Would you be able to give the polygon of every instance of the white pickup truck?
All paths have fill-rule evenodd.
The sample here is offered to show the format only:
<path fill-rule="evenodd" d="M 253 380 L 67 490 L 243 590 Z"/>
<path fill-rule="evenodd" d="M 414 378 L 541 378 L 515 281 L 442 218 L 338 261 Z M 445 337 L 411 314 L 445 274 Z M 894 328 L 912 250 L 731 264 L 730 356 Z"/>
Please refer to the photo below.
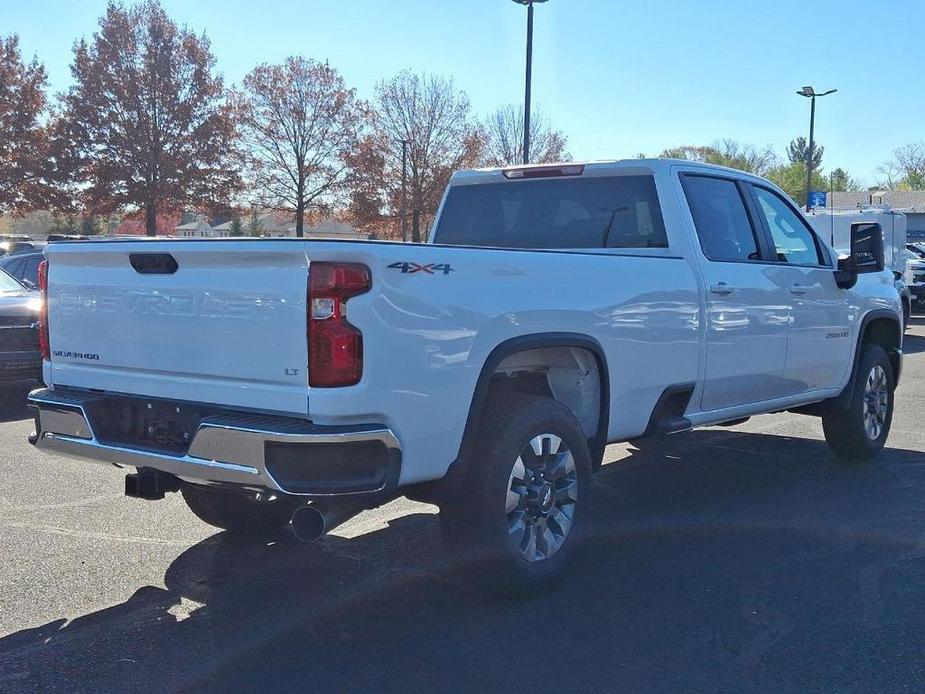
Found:
<path fill-rule="evenodd" d="M 428 244 L 297 240 L 165 240 L 60 242 L 49 246 L 39 282 L 47 297 L 41 332 L 46 387 L 29 394 L 37 416 L 33 443 L 46 451 L 137 469 L 126 477 L 126 494 L 151 500 L 179 490 L 196 516 L 229 532 L 262 537 L 287 525 L 298 538 L 315 539 L 344 519 L 403 494 L 440 505 L 442 528 L 457 544 L 477 552 L 480 577 L 512 590 L 535 590 L 559 576 L 589 515 L 591 477 L 607 444 L 786 410 L 821 416 L 827 441 L 838 457 L 866 459 L 880 451 L 890 430 L 894 389 L 901 373 L 902 310 L 890 272 L 884 270 L 879 225 L 864 222 L 851 228 L 851 254 L 839 258 L 780 190 L 761 178 L 722 168 L 671 160 L 634 160 L 459 172 L 451 178 Z"/>

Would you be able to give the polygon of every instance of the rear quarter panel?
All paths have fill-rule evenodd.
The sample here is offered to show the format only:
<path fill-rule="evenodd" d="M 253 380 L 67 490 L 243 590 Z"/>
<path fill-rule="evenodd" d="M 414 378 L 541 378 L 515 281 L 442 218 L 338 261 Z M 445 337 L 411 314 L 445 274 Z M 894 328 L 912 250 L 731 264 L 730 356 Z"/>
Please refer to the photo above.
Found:
<path fill-rule="evenodd" d="M 552 332 L 588 334 L 602 345 L 608 364 L 611 392 L 609 439 L 624 439 L 642 434 L 659 395 L 668 385 L 696 382 L 699 362 L 700 318 L 697 277 L 688 262 L 678 257 L 634 256 L 610 253 L 505 250 L 427 245 L 320 242 L 309 247 L 310 260 L 364 262 L 373 270 L 373 290 L 349 301 L 347 314 L 350 322 L 362 329 L 364 341 L 364 376 L 356 387 L 310 390 L 309 414 L 317 423 L 384 422 L 394 430 L 403 445 L 402 485 L 441 477 L 458 454 L 477 380 L 490 351 L 513 337 Z M 431 271 L 413 269 L 431 265 Z"/>

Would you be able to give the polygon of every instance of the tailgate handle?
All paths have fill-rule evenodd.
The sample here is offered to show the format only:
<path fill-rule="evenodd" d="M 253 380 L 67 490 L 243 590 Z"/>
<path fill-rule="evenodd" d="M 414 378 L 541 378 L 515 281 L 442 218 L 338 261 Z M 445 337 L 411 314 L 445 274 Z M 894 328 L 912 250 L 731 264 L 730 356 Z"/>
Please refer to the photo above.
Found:
<path fill-rule="evenodd" d="M 132 266 L 139 274 L 174 274 L 178 269 L 178 263 L 170 253 L 130 253 L 129 258 Z"/>

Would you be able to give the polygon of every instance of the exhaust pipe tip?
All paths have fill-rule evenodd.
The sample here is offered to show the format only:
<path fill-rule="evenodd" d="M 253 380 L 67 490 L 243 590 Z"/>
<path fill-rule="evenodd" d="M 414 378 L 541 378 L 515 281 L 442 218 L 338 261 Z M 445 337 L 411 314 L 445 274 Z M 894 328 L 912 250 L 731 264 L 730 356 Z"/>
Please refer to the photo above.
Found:
<path fill-rule="evenodd" d="M 325 518 L 321 511 L 311 505 L 298 507 L 292 514 L 289 523 L 289 529 L 293 537 L 300 542 L 306 543 L 315 542 L 321 539 L 327 531 Z"/>

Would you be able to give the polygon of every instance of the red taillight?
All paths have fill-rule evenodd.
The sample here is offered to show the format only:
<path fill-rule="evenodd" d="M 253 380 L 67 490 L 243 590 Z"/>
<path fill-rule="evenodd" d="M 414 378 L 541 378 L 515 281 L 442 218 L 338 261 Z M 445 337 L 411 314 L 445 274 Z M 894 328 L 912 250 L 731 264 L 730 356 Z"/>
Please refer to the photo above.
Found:
<path fill-rule="evenodd" d="M 309 271 L 308 315 L 309 385 L 315 387 L 333 387 L 355 385 L 362 377 L 363 359 L 362 333 L 346 320 L 346 300 L 371 290 L 371 275 L 368 266 L 358 264 L 312 262 Z"/>
<path fill-rule="evenodd" d="M 43 260 L 39 265 L 38 270 L 38 285 L 41 295 L 41 304 L 38 328 L 39 346 L 43 360 L 51 360 L 48 324 L 48 293 L 47 289 L 48 273 L 48 264 L 47 260 Z"/>

